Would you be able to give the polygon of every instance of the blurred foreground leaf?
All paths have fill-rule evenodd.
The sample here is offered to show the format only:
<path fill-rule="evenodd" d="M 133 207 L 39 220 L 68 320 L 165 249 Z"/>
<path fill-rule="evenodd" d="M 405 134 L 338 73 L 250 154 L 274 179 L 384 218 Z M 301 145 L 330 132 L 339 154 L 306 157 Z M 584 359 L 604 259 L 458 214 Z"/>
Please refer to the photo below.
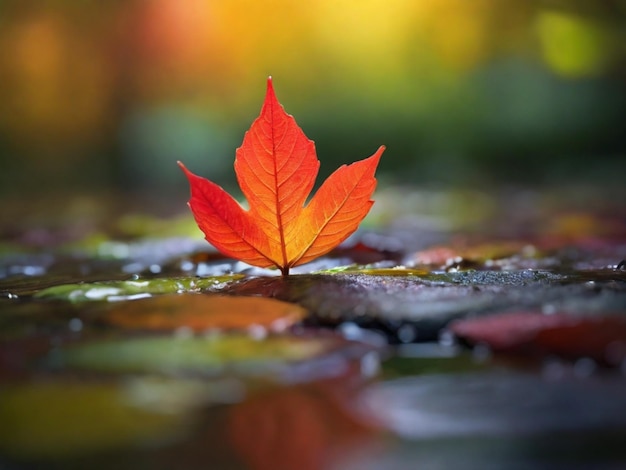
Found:
<path fill-rule="evenodd" d="M 39 384 L 5 386 L 0 391 L 0 452 L 15 456 L 31 459 L 58 457 L 132 445 L 155 444 L 174 437 L 183 429 L 184 415 L 157 407 L 147 408 L 138 405 L 133 398 L 132 386 L 109 384 L 51 382 Z M 177 393 L 178 384 L 172 383 L 171 393 Z"/>
<path fill-rule="evenodd" d="M 269 374 L 290 364 L 311 359 L 330 351 L 340 344 L 337 337 L 309 338 L 290 336 L 273 336 L 260 340 L 248 335 L 233 334 L 204 337 L 189 337 L 179 338 L 171 336 L 95 341 L 65 348 L 52 354 L 50 358 L 51 363 L 56 366 L 107 372 L 153 372 L 170 374 L 191 373 L 207 374 L 211 375 L 226 371 L 255 375 Z"/>

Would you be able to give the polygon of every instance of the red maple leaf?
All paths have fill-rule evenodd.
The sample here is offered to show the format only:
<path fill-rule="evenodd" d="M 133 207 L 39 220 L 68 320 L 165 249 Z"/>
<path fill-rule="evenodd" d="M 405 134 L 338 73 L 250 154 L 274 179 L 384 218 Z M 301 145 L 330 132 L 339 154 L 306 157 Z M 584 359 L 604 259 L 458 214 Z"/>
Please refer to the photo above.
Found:
<path fill-rule="evenodd" d="M 313 141 L 307 138 L 292 116 L 287 114 L 275 95 L 270 77 L 267 82 L 267 92 L 261 112 L 245 135 L 242 146 L 237 149 L 234 167 L 239 185 L 249 204 L 249 210 L 244 210 L 234 198 L 215 183 L 191 173 L 182 163 L 177 162 L 187 176 L 191 187 L 190 207 L 197 223 L 208 241 L 224 254 L 259 267 L 277 266 L 285 276 L 290 268 L 310 261 L 329 252 L 354 232 L 373 204 L 371 197 L 376 186 L 375 171 L 385 147 L 381 146 L 373 156 L 347 166 L 343 165 L 328 177 L 306 206 L 306 200 L 314 185 L 319 166 Z"/>

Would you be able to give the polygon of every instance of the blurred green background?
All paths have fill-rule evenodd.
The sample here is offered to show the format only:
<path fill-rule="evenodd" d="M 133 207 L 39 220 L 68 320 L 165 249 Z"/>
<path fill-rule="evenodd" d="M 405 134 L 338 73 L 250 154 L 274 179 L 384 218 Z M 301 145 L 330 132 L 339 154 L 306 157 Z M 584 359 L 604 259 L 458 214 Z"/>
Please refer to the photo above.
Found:
<path fill-rule="evenodd" d="M 329 174 L 337 165 L 366 157 L 382 144 L 388 145 L 378 174 L 389 183 L 497 185 L 503 183 L 546 184 L 576 181 L 620 185 L 626 173 L 626 139 L 622 136 L 626 115 L 626 1 L 490 0 L 329 0 L 303 1 L 185 0 L 3 0 L 0 7 L 0 195 L 59 191 L 130 190 L 178 194 L 187 191 L 187 182 L 174 163 L 179 159 L 195 172 L 232 188 L 234 151 L 261 107 L 267 75 L 272 75 L 278 98 L 316 145 L 322 164 L 320 177 Z"/>

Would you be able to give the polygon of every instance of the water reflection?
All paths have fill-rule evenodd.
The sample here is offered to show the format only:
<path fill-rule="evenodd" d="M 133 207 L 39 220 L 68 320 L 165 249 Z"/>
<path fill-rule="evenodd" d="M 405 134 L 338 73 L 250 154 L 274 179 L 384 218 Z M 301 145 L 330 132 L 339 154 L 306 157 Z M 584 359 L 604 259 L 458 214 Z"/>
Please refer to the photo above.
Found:
<path fill-rule="evenodd" d="M 293 387 L 256 394 L 230 410 L 227 427 L 228 439 L 239 456 L 252 470 L 288 470 L 292 469 L 313 470 L 328 468 L 333 461 L 343 458 L 358 447 L 367 447 L 376 442 L 376 428 L 353 411 L 347 398 L 355 395 L 352 384 L 335 381 Z"/>

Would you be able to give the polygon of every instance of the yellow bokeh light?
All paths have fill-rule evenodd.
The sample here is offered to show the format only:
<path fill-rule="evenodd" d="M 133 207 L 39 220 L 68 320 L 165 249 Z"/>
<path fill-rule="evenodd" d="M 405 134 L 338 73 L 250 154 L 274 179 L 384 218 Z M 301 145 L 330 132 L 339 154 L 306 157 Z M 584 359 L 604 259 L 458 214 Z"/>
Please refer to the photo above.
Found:
<path fill-rule="evenodd" d="M 537 19 L 537 31 L 541 43 L 544 60 L 552 70 L 561 75 L 572 77 L 592 76 L 602 72 L 612 52 L 609 46 L 610 40 L 608 32 L 592 21 L 577 17 L 572 15 L 548 11 L 540 14 Z"/>

